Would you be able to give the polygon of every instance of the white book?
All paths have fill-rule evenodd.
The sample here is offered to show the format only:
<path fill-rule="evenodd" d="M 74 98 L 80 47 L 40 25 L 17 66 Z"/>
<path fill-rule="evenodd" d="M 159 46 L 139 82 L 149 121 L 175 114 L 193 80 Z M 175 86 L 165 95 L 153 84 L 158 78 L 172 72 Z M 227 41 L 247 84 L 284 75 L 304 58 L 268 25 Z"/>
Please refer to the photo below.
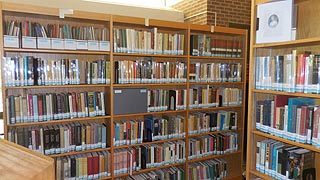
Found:
<path fill-rule="evenodd" d="M 292 32 L 292 26 L 293 0 L 281 0 L 279 1 L 272 1 L 267 3 L 259 4 L 257 6 L 257 17 L 258 29 L 256 32 L 256 43 L 266 43 L 277 42 L 290 41 L 292 38 L 291 30 Z"/>

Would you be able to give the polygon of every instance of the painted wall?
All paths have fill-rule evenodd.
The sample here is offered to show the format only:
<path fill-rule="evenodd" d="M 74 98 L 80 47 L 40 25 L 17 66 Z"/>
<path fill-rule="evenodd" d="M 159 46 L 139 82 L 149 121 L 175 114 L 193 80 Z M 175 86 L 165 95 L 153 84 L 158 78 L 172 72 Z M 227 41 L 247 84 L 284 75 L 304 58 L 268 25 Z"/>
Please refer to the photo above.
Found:
<path fill-rule="evenodd" d="M 7 2 L 26 4 L 30 4 L 34 5 L 50 7 L 67 9 L 71 9 L 85 11 L 103 13 L 119 15 L 128 16 L 147 18 L 152 19 L 156 19 L 172 21 L 183 22 L 184 20 L 184 16 L 182 12 L 174 10 L 158 9 L 152 8 L 137 7 L 111 4 L 94 2 L 90 2 L 79 0 L 0 0 L 0 1 Z"/>

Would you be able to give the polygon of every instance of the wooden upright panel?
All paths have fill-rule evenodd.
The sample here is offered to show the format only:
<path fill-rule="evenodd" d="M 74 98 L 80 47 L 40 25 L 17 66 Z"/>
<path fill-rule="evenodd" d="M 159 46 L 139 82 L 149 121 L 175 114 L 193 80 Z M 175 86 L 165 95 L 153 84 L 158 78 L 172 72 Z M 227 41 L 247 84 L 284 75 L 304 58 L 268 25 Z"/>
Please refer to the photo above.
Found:
<path fill-rule="evenodd" d="M 54 159 L 37 153 L 29 149 L 23 147 L 19 145 L 0 139 L 0 179 L 6 180 L 22 180 L 20 179 L 29 180 L 55 180 Z"/>

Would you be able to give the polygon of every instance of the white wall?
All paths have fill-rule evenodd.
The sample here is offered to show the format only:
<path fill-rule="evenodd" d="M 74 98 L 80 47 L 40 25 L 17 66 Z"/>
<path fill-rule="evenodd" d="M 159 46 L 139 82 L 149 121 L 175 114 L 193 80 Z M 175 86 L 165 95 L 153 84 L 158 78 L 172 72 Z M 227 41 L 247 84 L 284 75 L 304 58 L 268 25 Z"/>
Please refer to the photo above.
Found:
<path fill-rule="evenodd" d="M 139 7 L 120 5 L 110 4 L 104 3 L 90 2 L 79 0 L 0 0 L 0 1 L 16 3 L 29 4 L 50 7 L 68 9 L 72 9 L 77 10 L 93 12 L 103 13 L 119 15 L 139 17 L 164 20 L 182 22 L 184 21 L 184 14 L 178 11 L 161 9 L 155 9 Z"/>

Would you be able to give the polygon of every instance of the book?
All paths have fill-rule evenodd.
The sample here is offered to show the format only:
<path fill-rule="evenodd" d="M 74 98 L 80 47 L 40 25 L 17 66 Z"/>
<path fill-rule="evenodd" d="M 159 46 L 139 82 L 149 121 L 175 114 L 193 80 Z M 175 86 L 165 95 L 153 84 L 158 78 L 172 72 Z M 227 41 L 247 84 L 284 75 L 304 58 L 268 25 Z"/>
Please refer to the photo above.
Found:
<path fill-rule="evenodd" d="M 262 43 L 279 42 L 292 40 L 292 35 L 291 30 L 292 32 L 293 0 L 288 0 L 286 1 L 280 1 L 270 2 L 264 3 L 257 5 L 257 20 L 256 39 L 256 43 Z M 283 8 L 287 9 L 286 13 L 283 12 Z"/>

